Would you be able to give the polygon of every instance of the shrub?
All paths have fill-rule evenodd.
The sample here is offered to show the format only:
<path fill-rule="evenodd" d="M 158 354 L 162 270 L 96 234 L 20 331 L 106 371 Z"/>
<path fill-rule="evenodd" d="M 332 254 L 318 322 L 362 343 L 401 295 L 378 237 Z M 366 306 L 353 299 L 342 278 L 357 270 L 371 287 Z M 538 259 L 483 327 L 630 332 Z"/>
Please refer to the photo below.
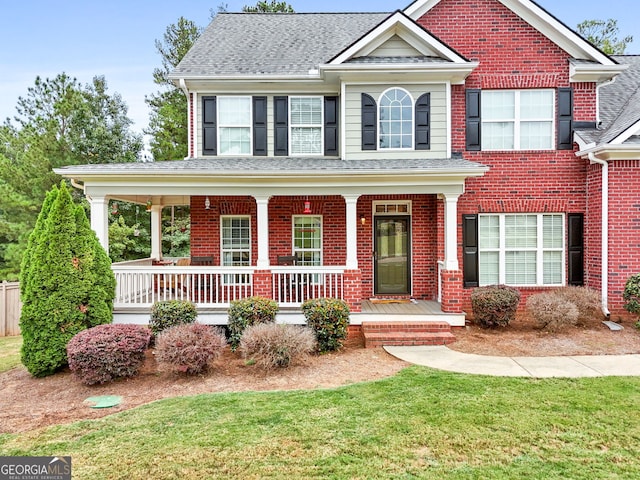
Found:
<path fill-rule="evenodd" d="M 154 335 L 157 335 L 164 330 L 174 326 L 179 325 L 194 323 L 197 317 L 197 310 L 195 305 L 189 301 L 183 300 L 156 301 L 151 309 L 150 328 Z"/>
<path fill-rule="evenodd" d="M 82 382 L 88 385 L 108 382 L 118 378 L 132 377 L 136 375 L 144 360 L 144 354 L 151 337 L 151 333 L 148 327 L 139 325 L 119 324 L 109 324 L 94 327 L 83 331 L 75 335 L 68 344 L 67 351 L 70 369 Z"/>
<path fill-rule="evenodd" d="M 272 323 L 255 324 L 247 328 L 242 336 L 239 347 L 243 357 L 255 361 L 256 365 L 268 370 L 274 368 L 282 368 L 301 361 L 316 349 L 316 340 L 312 331 L 306 327 L 291 325 L 283 325 Z"/>
<path fill-rule="evenodd" d="M 472 309 L 475 320 L 482 328 L 506 327 L 514 318 L 520 301 L 520 292 L 515 288 L 504 285 L 493 285 L 491 286 L 479 287 L 473 290 L 471 297 Z"/>
<path fill-rule="evenodd" d="M 343 341 L 347 337 L 349 321 L 349 308 L 347 303 L 342 300 L 331 298 L 319 298 L 308 300 L 302 304 L 302 310 L 305 317 L 307 325 L 311 327 L 315 334 L 317 339 L 319 352 L 324 352 L 337 350 L 342 347 Z"/>
<path fill-rule="evenodd" d="M 155 351 L 158 363 L 176 373 L 198 374 L 208 369 L 211 365 L 221 354 L 227 343 L 224 335 L 220 330 L 198 323 L 176 325 L 165 330 L 157 336 Z"/>
<path fill-rule="evenodd" d="M 573 304 L 577 309 L 578 312 L 577 323 L 582 324 L 588 323 L 594 319 L 602 320 L 603 314 L 600 293 L 593 289 L 586 287 L 568 286 L 554 290 L 552 293 L 566 302 Z"/>
<path fill-rule="evenodd" d="M 228 319 L 229 341 L 233 352 L 238 348 L 243 333 L 247 327 L 262 323 L 271 323 L 275 322 L 275 318 L 278 311 L 278 305 L 274 300 L 261 297 L 255 296 L 233 301 L 231 302 L 228 314 Z"/>
<path fill-rule="evenodd" d="M 628 279 L 625 285 L 623 293 L 623 298 L 626 302 L 624 307 L 630 314 L 640 315 L 640 274 L 635 274 Z"/>
<path fill-rule="evenodd" d="M 560 292 L 553 291 L 536 294 L 529 297 L 526 303 L 526 307 L 527 311 L 540 327 L 552 331 L 558 331 L 565 327 L 576 325 L 581 317 L 579 308 L 573 302 L 567 301 Z"/>
<path fill-rule="evenodd" d="M 83 208 L 75 205 L 65 183 L 61 182 L 59 189 L 54 188 L 48 193 L 26 249 L 21 266 L 24 271 L 21 277 L 21 296 L 23 303 L 20 321 L 20 326 L 23 337 L 21 361 L 35 378 L 50 375 L 67 364 L 67 345 L 74 335 L 90 327 L 111 322 L 113 301 L 115 293 L 115 278 L 110 266 L 110 260 L 91 229 Z"/>

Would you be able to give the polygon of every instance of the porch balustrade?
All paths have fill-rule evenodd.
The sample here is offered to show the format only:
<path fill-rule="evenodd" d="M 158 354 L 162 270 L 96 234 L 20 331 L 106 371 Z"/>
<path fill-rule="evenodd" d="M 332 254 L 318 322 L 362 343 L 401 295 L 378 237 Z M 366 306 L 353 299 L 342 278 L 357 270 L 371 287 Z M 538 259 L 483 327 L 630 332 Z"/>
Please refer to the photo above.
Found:
<path fill-rule="evenodd" d="M 112 265 L 116 280 L 116 295 L 114 303 L 114 309 L 139 308 L 150 308 L 154 302 L 174 299 L 191 301 L 201 308 L 227 308 L 231 301 L 254 295 L 254 271 L 259 269 L 254 267 L 186 266 L 164 265 L 153 265 L 150 259 L 117 263 Z M 343 268 L 327 267 L 274 266 L 269 268 L 271 275 L 273 298 L 280 307 L 298 307 L 307 299 L 323 297 L 343 298 Z"/>

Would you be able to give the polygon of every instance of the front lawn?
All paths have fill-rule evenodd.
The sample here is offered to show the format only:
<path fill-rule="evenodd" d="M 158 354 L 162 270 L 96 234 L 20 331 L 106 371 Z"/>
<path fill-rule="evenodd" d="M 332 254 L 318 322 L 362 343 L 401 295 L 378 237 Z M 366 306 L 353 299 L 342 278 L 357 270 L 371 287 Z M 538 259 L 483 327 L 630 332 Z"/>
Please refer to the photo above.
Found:
<path fill-rule="evenodd" d="M 0 435 L 0 455 L 72 455 L 74 479 L 188 478 L 193 479 L 232 478 L 411 479 L 557 479 L 640 478 L 640 415 L 636 415 L 640 399 L 640 378 L 526 379 L 473 376 L 442 372 L 412 366 L 390 379 L 327 390 L 202 395 L 163 400 L 104 418 L 15 435 Z"/>
<path fill-rule="evenodd" d="M 20 350 L 22 343 L 22 336 L 11 336 L 9 337 L 0 337 L 0 373 L 12 369 L 20 364 Z"/>

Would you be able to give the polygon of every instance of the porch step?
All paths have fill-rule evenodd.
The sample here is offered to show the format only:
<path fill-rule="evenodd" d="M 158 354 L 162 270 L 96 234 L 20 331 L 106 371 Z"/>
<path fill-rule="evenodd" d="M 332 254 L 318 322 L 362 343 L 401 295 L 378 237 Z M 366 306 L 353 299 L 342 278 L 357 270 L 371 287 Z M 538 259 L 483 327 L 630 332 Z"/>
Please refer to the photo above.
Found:
<path fill-rule="evenodd" d="M 424 321 L 398 321 L 396 322 L 362 322 L 362 330 L 366 348 L 372 348 L 386 346 L 406 346 L 429 345 L 445 345 L 455 342 L 456 338 L 451 331 L 451 327 L 447 322 Z"/>

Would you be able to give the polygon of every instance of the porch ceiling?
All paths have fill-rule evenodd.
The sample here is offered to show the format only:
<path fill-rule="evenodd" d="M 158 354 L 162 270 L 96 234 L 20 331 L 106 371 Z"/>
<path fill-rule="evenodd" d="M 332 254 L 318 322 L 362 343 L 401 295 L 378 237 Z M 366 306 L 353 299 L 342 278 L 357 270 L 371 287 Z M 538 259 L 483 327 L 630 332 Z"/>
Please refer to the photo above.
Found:
<path fill-rule="evenodd" d="M 82 184 L 87 195 L 114 197 L 144 202 L 148 196 L 166 196 L 167 200 L 163 205 L 182 204 L 185 197 L 193 195 L 308 195 L 372 194 L 414 193 L 435 194 L 460 194 L 464 192 L 465 178 L 483 176 L 488 170 L 486 166 L 460 158 L 400 160 L 396 159 L 376 160 L 345 160 L 326 158 L 259 157 L 241 158 L 231 158 L 212 157 L 178 161 L 70 166 L 56 169 L 56 173 Z"/>

